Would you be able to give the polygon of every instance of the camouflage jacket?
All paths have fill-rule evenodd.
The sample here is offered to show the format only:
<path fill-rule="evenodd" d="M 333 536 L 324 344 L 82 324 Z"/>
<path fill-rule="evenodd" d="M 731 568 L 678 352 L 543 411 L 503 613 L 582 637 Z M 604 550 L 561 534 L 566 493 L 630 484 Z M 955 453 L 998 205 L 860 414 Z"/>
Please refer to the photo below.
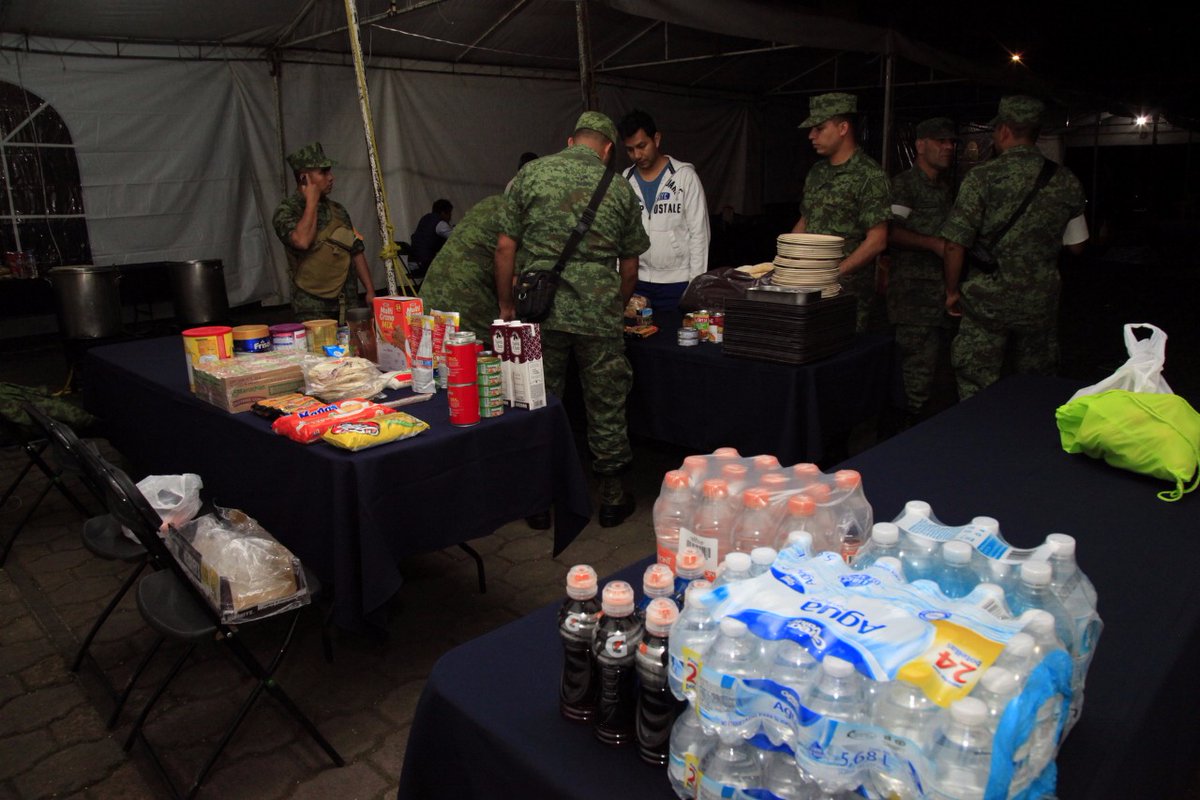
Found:
<path fill-rule="evenodd" d="M 291 245 L 290 236 L 297 226 L 304 212 L 306 205 L 305 197 L 299 192 L 295 192 L 283 200 L 277 208 L 273 217 L 273 225 L 277 236 L 287 249 L 294 254 L 304 253 Z M 318 204 L 316 230 L 320 232 L 329 222 L 332 215 L 337 215 L 346 227 L 354 229 L 347 211 L 341 204 L 326 197 L 322 197 Z M 364 246 L 360 237 L 351 249 L 353 253 L 363 252 Z"/>
<path fill-rule="evenodd" d="M 564 268 L 551 315 L 541 325 L 546 329 L 588 335 L 621 337 L 623 307 L 617 259 L 637 256 L 649 248 L 649 240 L 641 221 L 640 203 L 627 182 L 616 176 L 611 182 L 597 210 L 595 221 Z M 508 192 L 509 202 L 500 230 L 518 243 L 517 263 L 524 269 L 552 269 L 573 229 L 583 214 L 606 168 L 595 152 L 586 146 L 577 144 L 527 164 L 518 174 Z"/>
<path fill-rule="evenodd" d="M 838 235 L 845 238 L 844 255 L 852 253 L 862 242 L 868 229 L 891 218 L 891 205 L 888 181 L 880 165 L 860 149 L 856 149 L 852 156 L 842 164 L 835 166 L 823 159 L 813 166 L 806 177 L 800 215 L 806 218 L 806 233 Z"/>
<path fill-rule="evenodd" d="M 467 211 L 431 264 L 420 289 L 425 308 L 461 312 L 461 330 L 471 330 L 482 341 L 489 342 L 489 325 L 499 312 L 494 279 L 494 257 L 498 235 L 507 204 L 507 198 L 501 194 L 487 197 Z"/>
<path fill-rule="evenodd" d="M 1086 199 L 1077 177 L 1060 165 L 1052 179 L 1037 195 L 1002 240 L 991 247 L 999 266 L 992 274 L 973 273 L 962 287 L 964 309 L 988 316 L 1023 321 L 1052 320 L 1057 308 L 1059 281 L 1057 264 L 1065 228 L 1070 220 L 1083 213 Z M 969 171 L 941 232 L 943 237 L 968 249 L 979 239 L 986 242 L 1004 226 L 1034 186 L 1044 160 L 1039 150 L 1030 144 L 1012 147 L 996 158 Z"/>
<path fill-rule="evenodd" d="M 922 324 L 943 324 L 948 322 L 944 309 L 943 259 L 926 250 L 912 250 L 892 247 L 892 265 L 887 289 L 889 318 L 893 323 Z M 892 208 L 895 213 L 892 224 L 919 234 L 938 236 L 953 202 L 953 187 L 943 176 L 932 180 L 918 165 L 892 178 Z"/>

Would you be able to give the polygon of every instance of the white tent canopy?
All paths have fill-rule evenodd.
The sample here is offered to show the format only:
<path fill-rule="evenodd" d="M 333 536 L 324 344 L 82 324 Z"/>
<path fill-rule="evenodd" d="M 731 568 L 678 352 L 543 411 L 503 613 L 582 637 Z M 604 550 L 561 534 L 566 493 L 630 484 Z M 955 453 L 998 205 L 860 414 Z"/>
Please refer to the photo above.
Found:
<path fill-rule="evenodd" d="M 221 258 L 231 303 L 283 301 L 289 292 L 283 253 L 270 224 L 273 211 L 291 182 L 280 152 L 317 139 L 337 162 L 335 198 L 346 205 L 373 255 L 380 247 L 341 0 L 205 0 L 93 0 L 84 6 L 69 0 L 5 0 L 0 15 L 0 80 L 22 87 L 54 107 L 70 128 L 79 163 L 93 257 L 95 263 Z M 439 196 L 450 199 L 459 213 L 506 185 L 523 151 L 549 153 L 561 148 L 582 105 L 575 3 L 562 0 L 414 0 L 396 3 L 357 0 L 377 139 L 397 239 L 407 239 L 417 220 Z M 757 212 L 764 193 L 762 110 L 774 98 L 795 106 L 804 92 L 881 85 L 881 53 L 901 53 L 931 81 L 948 69 L 977 78 L 976 69 L 878 28 L 833 21 L 769 0 L 588 0 L 597 107 L 615 117 L 634 106 L 649 110 L 659 123 L 668 151 L 698 165 L 713 210 L 729 204 L 741 212 Z"/>

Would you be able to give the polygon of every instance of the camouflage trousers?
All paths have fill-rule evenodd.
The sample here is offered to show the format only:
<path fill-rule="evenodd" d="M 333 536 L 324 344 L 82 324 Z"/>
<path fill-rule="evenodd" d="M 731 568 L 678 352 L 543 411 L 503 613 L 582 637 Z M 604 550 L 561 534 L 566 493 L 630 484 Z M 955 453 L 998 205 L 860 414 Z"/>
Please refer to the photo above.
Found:
<path fill-rule="evenodd" d="M 874 332 L 885 330 L 887 326 L 886 311 L 883 300 L 876 292 L 876 268 L 872 262 L 851 275 L 840 279 L 843 289 L 854 293 L 857 302 L 856 311 L 856 333 Z"/>
<path fill-rule="evenodd" d="M 578 367 L 586 413 L 588 446 L 594 457 L 593 470 L 597 475 L 612 476 L 622 473 L 632 462 L 633 455 L 628 435 L 626 417 L 626 399 L 632 387 L 632 369 L 624 353 L 624 342 L 621 338 L 580 335 L 542 329 L 542 341 L 546 389 L 559 397 L 563 395 L 568 357 L 573 352 Z"/>
<path fill-rule="evenodd" d="M 958 333 L 952 344 L 951 358 L 957 381 L 960 400 L 965 400 L 998 380 L 1005 373 L 1053 375 L 1057 370 L 1059 353 L 1056 327 L 1053 320 L 1044 323 L 1014 324 L 977 315 L 964 311 Z"/>
<path fill-rule="evenodd" d="M 335 319 L 339 325 L 345 324 L 344 309 L 358 306 L 357 277 L 352 268 L 340 295 L 330 298 L 318 297 L 302 290 L 293 284 L 291 304 L 296 323 L 319 319 Z"/>
<path fill-rule="evenodd" d="M 951 332 L 943 325 L 926 325 L 907 323 L 896 323 L 894 333 L 906 399 L 906 411 L 914 415 L 919 413 L 930 397 L 942 344 L 949 340 Z"/>

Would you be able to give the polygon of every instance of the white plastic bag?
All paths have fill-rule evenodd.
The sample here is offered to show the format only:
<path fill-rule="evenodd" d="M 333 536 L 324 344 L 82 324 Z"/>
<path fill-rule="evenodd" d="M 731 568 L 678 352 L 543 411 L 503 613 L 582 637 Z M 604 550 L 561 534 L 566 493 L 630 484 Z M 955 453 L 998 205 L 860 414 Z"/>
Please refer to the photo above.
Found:
<path fill-rule="evenodd" d="M 1148 322 L 1124 325 L 1124 336 L 1129 359 L 1106 379 L 1078 391 L 1069 399 L 1074 400 L 1078 398 L 1116 389 L 1134 392 L 1158 394 L 1174 394 L 1161 375 L 1165 360 L 1167 333 Z M 1140 328 L 1152 331 L 1150 338 L 1139 340 L 1134 333 Z"/>
<path fill-rule="evenodd" d="M 168 525 L 179 526 L 195 517 L 201 506 L 200 491 L 204 485 L 199 475 L 188 473 L 180 475 L 150 475 L 138 482 L 137 487 L 164 521 L 160 531 L 165 532 Z"/>

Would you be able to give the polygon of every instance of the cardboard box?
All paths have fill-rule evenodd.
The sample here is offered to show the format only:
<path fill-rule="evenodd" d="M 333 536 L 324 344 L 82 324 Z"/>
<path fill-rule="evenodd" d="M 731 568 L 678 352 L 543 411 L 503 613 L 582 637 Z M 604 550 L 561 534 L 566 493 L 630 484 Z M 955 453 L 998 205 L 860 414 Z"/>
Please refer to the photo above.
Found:
<path fill-rule="evenodd" d="M 513 359 L 508 334 L 509 323 L 502 320 L 495 320 L 490 327 L 493 351 L 501 360 L 502 394 L 505 404 L 512 405 L 512 375 Z"/>
<path fill-rule="evenodd" d="M 546 402 L 545 382 L 543 364 L 540 325 L 532 322 L 509 326 L 509 342 L 513 357 L 512 389 L 514 406 L 531 410 L 544 407 Z"/>
<path fill-rule="evenodd" d="M 398 296 L 377 296 L 374 300 L 374 317 L 377 343 L 378 365 L 384 371 L 401 371 L 400 380 L 411 380 L 411 368 L 410 355 L 405 347 L 410 335 L 408 319 L 409 315 L 422 313 L 423 305 L 421 298 Z"/>
<path fill-rule="evenodd" d="M 279 395 L 303 391 L 305 384 L 300 364 L 308 355 L 302 353 L 282 352 L 250 355 L 197 365 L 193 375 L 194 382 L 193 391 L 196 396 L 231 413 L 247 412 L 254 403 Z"/>

